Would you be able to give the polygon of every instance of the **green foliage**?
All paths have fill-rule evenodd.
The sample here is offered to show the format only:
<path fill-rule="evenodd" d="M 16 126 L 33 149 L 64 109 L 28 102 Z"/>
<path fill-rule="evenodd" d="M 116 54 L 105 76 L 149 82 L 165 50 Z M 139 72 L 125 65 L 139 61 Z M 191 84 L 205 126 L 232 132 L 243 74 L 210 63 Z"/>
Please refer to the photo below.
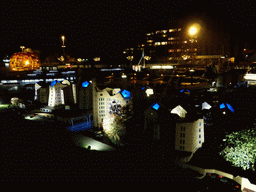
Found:
<path fill-rule="evenodd" d="M 224 148 L 220 153 L 226 160 L 230 162 L 236 167 L 240 167 L 245 170 L 250 169 L 254 170 L 255 171 L 256 148 L 256 128 L 251 128 L 253 129 L 244 130 L 227 135 L 226 136 L 223 140 L 225 142 L 224 147 Z"/>

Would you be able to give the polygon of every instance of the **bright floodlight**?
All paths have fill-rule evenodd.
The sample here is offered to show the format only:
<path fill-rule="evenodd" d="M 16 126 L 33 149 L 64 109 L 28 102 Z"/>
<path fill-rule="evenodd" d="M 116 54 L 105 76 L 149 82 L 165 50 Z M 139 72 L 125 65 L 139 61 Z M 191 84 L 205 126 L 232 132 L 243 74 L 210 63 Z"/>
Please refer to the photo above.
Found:
<path fill-rule="evenodd" d="M 198 30 L 194 27 L 192 27 L 189 29 L 189 33 L 192 35 L 194 35 L 197 31 Z"/>

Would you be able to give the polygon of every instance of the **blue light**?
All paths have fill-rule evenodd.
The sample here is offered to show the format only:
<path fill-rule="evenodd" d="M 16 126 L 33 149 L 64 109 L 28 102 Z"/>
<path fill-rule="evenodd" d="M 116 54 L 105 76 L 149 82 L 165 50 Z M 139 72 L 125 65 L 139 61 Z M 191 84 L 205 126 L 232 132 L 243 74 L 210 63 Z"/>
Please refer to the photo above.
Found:
<path fill-rule="evenodd" d="M 82 83 L 82 87 L 88 87 L 89 86 L 89 82 L 87 81 L 86 81 Z"/>
<path fill-rule="evenodd" d="M 234 111 L 234 110 L 232 106 L 227 103 L 226 104 L 229 110 L 230 109 L 233 113 Z"/>
<path fill-rule="evenodd" d="M 61 83 L 57 80 L 53 81 L 52 81 L 50 85 L 52 87 L 57 83 Z"/>
<path fill-rule="evenodd" d="M 129 98 L 131 96 L 130 92 L 124 89 L 121 93 L 124 98 Z"/>
<path fill-rule="evenodd" d="M 220 110 L 221 109 L 225 108 L 225 104 L 223 103 L 221 104 L 220 104 L 219 108 L 220 106 Z"/>
<path fill-rule="evenodd" d="M 186 91 L 190 93 L 190 92 L 187 88 Z"/>
<path fill-rule="evenodd" d="M 180 93 L 183 92 L 184 92 L 184 90 L 183 88 L 180 92 Z"/>
<path fill-rule="evenodd" d="M 156 110 L 158 110 L 160 106 L 158 105 L 160 104 L 156 103 L 151 106 L 151 107 L 155 109 Z"/>
<path fill-rule="evenodd" d="M 142 87 L 141 90 L 144 90 L 145 88 L 146 87 Z"/>

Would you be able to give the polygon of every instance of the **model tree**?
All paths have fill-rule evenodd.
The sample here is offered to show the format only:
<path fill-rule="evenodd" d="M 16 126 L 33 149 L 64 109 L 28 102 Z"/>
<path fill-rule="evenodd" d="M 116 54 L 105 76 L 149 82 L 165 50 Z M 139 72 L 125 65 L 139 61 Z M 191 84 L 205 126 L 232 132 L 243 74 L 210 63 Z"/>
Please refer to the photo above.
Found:
<path fill-rule="evenodd" d="M 122 139 L 124 136 L 126 132 L 126 128 L 124 122 L 120 116 L 116 114 L 109 114 L 107 115 L 106 115 L 103 121 L 103 129 L 106 134 L 111 141 L 113 143 L 117 145 L 121 145 L 122 143 Z"/>
<path fill-rule="evenodd" d="M 253 129 L 244 130 L 227 135 L 226 135 L 225 139 L 222 140 L 226 143 L 224 143 L 224 148 L 220 153 L 226 160 L 230 162 L 236 167 L 240 167 L 244 170 L 251 169 L 255 172 L 256 151 L 256 128 L 251 128 Z"/>
<path fill-rule="evenodd" d="M 121 107 L 121 105 L 117 104 L 114 102 L 113 101 L 110 112 L 104 117 L 103 124 L 103 129 L 106 134 L 111 141 L 113 143 L 117 145 L 123 145 L 125 134 L 126 136 L 126 124 L 127 120 L 131 118 L 132 114 L 132 105 L 130 104 L 124 105 L 126 106 Z"/>

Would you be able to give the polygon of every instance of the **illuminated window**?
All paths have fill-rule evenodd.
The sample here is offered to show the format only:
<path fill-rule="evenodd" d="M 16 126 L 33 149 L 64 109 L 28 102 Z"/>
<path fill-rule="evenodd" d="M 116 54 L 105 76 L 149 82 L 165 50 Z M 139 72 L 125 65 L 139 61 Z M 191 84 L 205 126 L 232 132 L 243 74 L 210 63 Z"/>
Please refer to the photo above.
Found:
<path fill-rule="evenodd" d="M 181 49 L 177 49 L 177 52 L 181 52 Z"/>
<path fill-rule="evenodd" d="M 153 42 L 153 40 L 147 40 L 147 42 Z"/>
<path fill-rule="evenodd" d="M 169 32 L 173 32 L 178 30 L 177 29 L 169 29 Z"/>
<path fill-rule="evenodd" d="M 150 33 L 145 34 L 148 36 L 149 36 L 152 34 Z"/>
<path fill-rule="evenodd" d="M 154 32 L 157 34 L 161 32 L 159 31 Z"/>
<path fill-rule="evenodd" d="M 176 50 L 172 49 L 169 49 L 168 52 L 174 52 Z"/>
<path fill-rule="evenodd" d="M 161 42 L 161 45 L 166 45 L 168 43 L 166 42 Z"/>
<path fill-rule="evenodd" d="M 163 30 L 160 32 L 165 33 L 167 32 L 167 30 Z"/>
<path fill-rule="evenodd" d="M 183 41 L 183 43 L 187 43 L 187 41 Z"/>
<path fill-rule="evenodd" d="M 155 45 L 160 45 L 162 43 L 158 42 L 155 42 Z"/>
<path fill-rule="evenodd" d="M 181 31 L 181 28 L 178 28 L 178 31 Z"/>
<path fill-rule="evenodd" d="M 175 40 L 175 37 L 169 37 L 168 40 Z"/>
<path fill-rule="evenodd" d="M 163 35 L 162 36 L 162 37 L 166 37 L 168 35 L 165 34 Z"/>

